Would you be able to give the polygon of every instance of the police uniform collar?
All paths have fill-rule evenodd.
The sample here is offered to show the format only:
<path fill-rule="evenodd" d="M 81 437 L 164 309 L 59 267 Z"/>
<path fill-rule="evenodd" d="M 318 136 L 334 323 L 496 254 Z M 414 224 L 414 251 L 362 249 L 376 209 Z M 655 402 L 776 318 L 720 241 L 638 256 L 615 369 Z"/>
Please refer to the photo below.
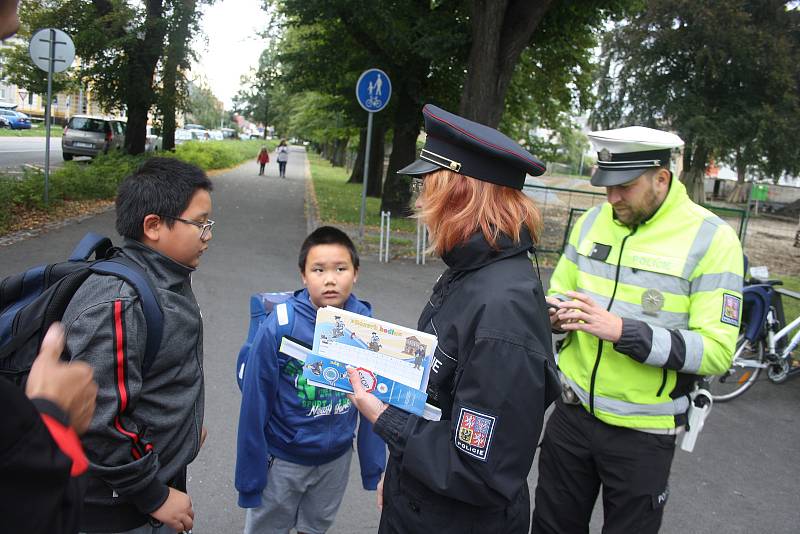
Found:
<path fill-rule="evenodd" d="M 459 271 L 475 270 L 502 259 L 513 256 L 533 248 L 533 240 L 527 227 L 523 225 L 520 231 L 520 239 L 519 243 L 514 243 L 511 237 L 501 232 L 497 239 L 497 248 L 491 247 L 485 238 L 482 231 L 478 230 L 464 242 L 443 254 L 442 259 L 452 270 Z"/>

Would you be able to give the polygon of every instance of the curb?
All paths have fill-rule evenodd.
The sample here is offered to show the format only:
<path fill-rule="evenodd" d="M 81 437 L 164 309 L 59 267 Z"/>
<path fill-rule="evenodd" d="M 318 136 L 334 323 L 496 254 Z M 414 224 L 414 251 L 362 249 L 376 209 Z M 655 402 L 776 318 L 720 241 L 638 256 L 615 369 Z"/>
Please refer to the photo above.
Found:
<path fill-rule="evenodd" d="M 313 232 L 319 225 L 319 212 L 318 203 L 310 168 L 310 163 L 306 154 L 304 169 L 305 186 L 304 207 L 307 224 L 307 234 Z"/>

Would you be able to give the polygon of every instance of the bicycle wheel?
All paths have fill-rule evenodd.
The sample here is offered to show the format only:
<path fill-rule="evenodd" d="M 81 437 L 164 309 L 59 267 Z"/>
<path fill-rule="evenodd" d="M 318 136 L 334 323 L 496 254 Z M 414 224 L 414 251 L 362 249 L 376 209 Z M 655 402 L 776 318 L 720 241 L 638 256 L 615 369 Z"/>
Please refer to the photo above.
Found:
<path fill-rule="evenodd" d="M 723 375 L 709 377 L 711 395 L 715 402 L 725 402 L 741 395 L 754 384 L 760 373 L 762 368 L 757 366 L 764 363 L 764 345 L 763 340 L 759 339 L 755 343 L 751 343 L 740 334 L 736 347 L 733 363 L 730 369 Z"/>

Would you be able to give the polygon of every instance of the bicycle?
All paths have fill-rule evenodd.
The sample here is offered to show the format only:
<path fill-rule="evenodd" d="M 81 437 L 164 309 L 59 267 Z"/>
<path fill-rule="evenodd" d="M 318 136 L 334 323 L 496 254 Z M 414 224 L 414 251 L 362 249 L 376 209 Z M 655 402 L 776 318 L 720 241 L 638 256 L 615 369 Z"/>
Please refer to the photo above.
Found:
<path fill-rule="evenodd" d="M 743 287 L 743 318 L 739 336 L 730 369 L 723 375 L 708 377 L 707 381 L 714 401 L 723 402 L 739 397 L 755 383 L 762 371 L 766 369 L 767 377 L 772 383 L 783 383 L 790 377 L 800 373 L 800 366 L 796 366 L 792 352 L 800 343 L 800 329 L 787 341 L 789 334 L 800 325 L 800 316 L 794 319 L 787 325 L 785 318 L 782 297 L 800 298 L 800 293 L 776 287 L 782 285 L 782 281 L 766 279 L 768 275 L 763 279 L 752 277 Z"/>

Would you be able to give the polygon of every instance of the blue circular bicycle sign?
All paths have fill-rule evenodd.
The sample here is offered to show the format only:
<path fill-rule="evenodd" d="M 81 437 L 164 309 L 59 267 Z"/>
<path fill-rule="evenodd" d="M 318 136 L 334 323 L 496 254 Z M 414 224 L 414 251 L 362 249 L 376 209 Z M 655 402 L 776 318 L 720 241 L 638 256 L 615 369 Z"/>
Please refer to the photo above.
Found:
<path fill-rule="evenodd" d="M 391 82 L 388 76 L 382 70 L 373 68 L 362 73 L 358 80 L 356 87 L 356 93 L 357 99 L 361 107 L 369 112 L 378 112 L 385 108 L 389 101 L 391 94 Z"/>

